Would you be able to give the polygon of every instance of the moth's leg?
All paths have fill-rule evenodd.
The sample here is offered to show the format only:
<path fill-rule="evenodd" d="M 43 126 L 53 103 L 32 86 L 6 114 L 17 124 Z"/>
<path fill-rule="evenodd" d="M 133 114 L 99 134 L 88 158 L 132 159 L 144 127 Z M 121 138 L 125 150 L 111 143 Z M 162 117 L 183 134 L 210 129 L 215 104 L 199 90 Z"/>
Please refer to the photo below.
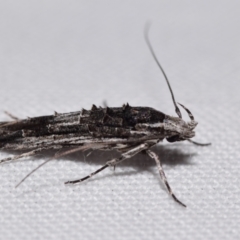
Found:
<path fill-rule="evenodd" d="M 0 160 L 0 164 L 6 162 L 15 160 L 26 157 L 33 156 L 40 152 L 44 150 L 52 149 L 54 147 L 50 146 L 48 147 L 44 147 L 33 150 L 22 154 L 17 155 L 10 157 L 5 158 Z"/>
<path fill-rule="evenodd" d="M 19 118 L 6 111 L 4 111 L 5 114 L 11 118 L 16 121 L 21 120 Z"/>
<path fill-rule="evenodd" d="M 210 143 L 199 143 L 189 139 L 187 139 L 189 142 L 199 146 L 208 146 L 212 144 Z"/>
<path fill-rule="evenodd" d="M 65 182 L 65 184 L 74 184 L 82 182 L 85 180 L 90 178 L 100 172 L 106 168 L 108 168 L 110 166 L 115 166 L 119 163 L 127 159 L 132 157 L 138 153 L 148 148 L 149 148 L 149 144 L 145 143 L 142 144 L 138 146 L 133 148 L 126 152 L 121 154 L 122 155 L 118 158 L 116 158 L 107 162 L 106 163 L 106 164 L 94 172 L 93 172 L 87 176 L 81 179 L 70 181 Z"/>
<path fill-rule="evenodd" d="M 157 166 L 161 179 L 164 183 L 169 193 L 173 198 L 176 202 L 185 207 L 186 207 L 186 205 L 182 203 L 182 202 L 178 200 L 176 196 L 174 194 L 168 182 L 162 166 L 160 159 L 157 154 L 150 150 L 146 150 L 147 153 L 151 158 L 155 160 Z"/>
<path fill-rule="evenodd" d="M 128 145 L 124 148 L 118 149 L 118 150 L 121 154 L 125 153 L 134 148 L 138 146 L 139 145 L 132 145 L 134 146 Z M 114 165 L 113 168 L 114 172 L 116 169 L 116 165 Z"/>
<path fill-rule="evenodd" d="M 50 161 L 54 159 L 56 159 L 60 157 L 65 156 L 72 153 L 79 151 L 83 151 L 89 149 L 89 145 L 85 146 L 83 146 L 77 147 L 73 149 L 71 149 L 62 153 L 58 153 L 59 151 L 54 155 L 55 156 L 51 158 L 42 163 L 30 172 L 15 186 L 16 188 L 21 184 L 30 176 L 40 168 L 44 165 L 48 163 Z M 49 146 L 51 147 L 49 148 L 60 149 L 63 147 L 60 145 L 56 145 L 58 146 L 51 146 L 53 147 Z M 97 146 L 99 145 L 95 145 L 95 147 Z M 92 145 L 91 145 L 92 147 L 94 146 Z M 99 146 L 101 146 L 100 144 Z"/>

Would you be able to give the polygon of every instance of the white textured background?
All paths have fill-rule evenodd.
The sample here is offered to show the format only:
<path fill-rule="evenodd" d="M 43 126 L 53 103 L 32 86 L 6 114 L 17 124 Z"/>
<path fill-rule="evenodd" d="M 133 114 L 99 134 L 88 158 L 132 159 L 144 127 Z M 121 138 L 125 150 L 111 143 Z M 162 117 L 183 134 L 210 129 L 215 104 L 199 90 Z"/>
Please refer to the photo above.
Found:
<path fill-rule="evenodd" d="M 82 152 L 51 162 L 33 175 L 18 189 L 13 188 L 29 171 L 51 156 L 51 152 L 44 155 L 0 166 L 0 239 L 144 239 L 239 239 L 240 211 L 239 105 L 240 101 L 239 87 L 240 75 L 240 1 L 106 1 L 2 1 L 0 3 L 0 120 L 4 121 L 9 119 L 2 111 L 7 110 L 21 118 L 50 114 L 54 111 L 63 112 L 79 110 L 83 107 L 90 108 L 92 103 L 100 106 L 105 99 L 109 106 L 120 106 L 128 101 L 132 106 L 151 106 L 168 114 L 175 115 L 169 92 L 162 76 L 151 56 L 143 39 L 143 29 L 147 19 L 152 21 L 150 36 L 158 57 L 169 77 L 177 100 L 190 108 L 199 122 L 196 140 L 203 142 L 212 142 L 213 146 L 202 148 L 186 143 L 169 144 L 165 142 L 154 149 L 162 159 L 170 183 L 176 194 L 188 207 L 184 209 L 173 201 L 167 194 L 160 181 L 154 162 L 145 155 L 140 155 L 118 166 L 115 173 L 110 168 L 84 184 L 72 187 L 63 186 L 64 181 L 82 177 L 101 166 L 104 162 L 112 157 L 113 153 L 94 153 L 85 160 Z M 0 152 L 0 159 L 14 153 Z"/>

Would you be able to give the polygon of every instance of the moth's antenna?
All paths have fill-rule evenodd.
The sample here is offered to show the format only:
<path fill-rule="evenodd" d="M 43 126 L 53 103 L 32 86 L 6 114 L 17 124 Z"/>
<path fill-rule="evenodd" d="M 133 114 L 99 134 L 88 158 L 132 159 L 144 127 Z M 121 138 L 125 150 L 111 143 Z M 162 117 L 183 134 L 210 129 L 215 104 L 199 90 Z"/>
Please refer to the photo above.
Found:
<path fill-rule="evenodd" d="M 179 118 L 183 118 L 182 117 L 180 110 L 177 105 L 175 100 L 174 95 L 172 90 L 168 79 L 167 76 L 164 71 L 161 65 L 156 56 L 149 39 L 148 36 L 149 31 L 150 27 L 150 23 L 148 21 L 147 24 L 146 23 L 144 34 L 146 42 L 148 46 L 153 57 L 161 71 L 164 76 L 170 91 L 175 109 L 176 112 L 179 117 Z"/>

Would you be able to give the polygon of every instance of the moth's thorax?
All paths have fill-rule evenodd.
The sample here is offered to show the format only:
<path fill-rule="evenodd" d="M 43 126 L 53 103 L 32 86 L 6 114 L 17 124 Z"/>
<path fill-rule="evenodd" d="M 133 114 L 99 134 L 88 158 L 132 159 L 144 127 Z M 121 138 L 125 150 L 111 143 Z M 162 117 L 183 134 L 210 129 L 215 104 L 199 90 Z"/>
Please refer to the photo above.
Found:
<path fill-rule="evenodd" d="M 170 138 L 170 141 L 174 142 L 175 141 L 180 141 L 194 137 L 195 135 L 194 129 L 198 123 L 196 121 L 192 120 L 190 122 L 186 122 L 180 118 L 171 116 L 165 115 L 164 119 L 159 119 L 159 121 L 156 120 L 155 122 L 151 123 L 140 123 L 135 126 L 136 130 L 140 131 L 144 131 L 149 134 L 151 134 L 163 136 L 163 138 Z"/>

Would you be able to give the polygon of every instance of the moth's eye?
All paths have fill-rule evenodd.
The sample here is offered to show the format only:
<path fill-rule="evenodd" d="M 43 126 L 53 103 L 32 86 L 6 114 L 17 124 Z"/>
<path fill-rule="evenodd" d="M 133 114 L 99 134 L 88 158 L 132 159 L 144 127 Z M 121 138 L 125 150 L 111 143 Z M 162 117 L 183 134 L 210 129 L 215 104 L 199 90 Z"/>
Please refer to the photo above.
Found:
<path fill-rule="evenodd" d="M 176 136 L 171 136 L 173 137 L 166 138 L 168 142 L 172 142 L 179 141 L 180 140 L 179 135 L 174 135 Z"/>

